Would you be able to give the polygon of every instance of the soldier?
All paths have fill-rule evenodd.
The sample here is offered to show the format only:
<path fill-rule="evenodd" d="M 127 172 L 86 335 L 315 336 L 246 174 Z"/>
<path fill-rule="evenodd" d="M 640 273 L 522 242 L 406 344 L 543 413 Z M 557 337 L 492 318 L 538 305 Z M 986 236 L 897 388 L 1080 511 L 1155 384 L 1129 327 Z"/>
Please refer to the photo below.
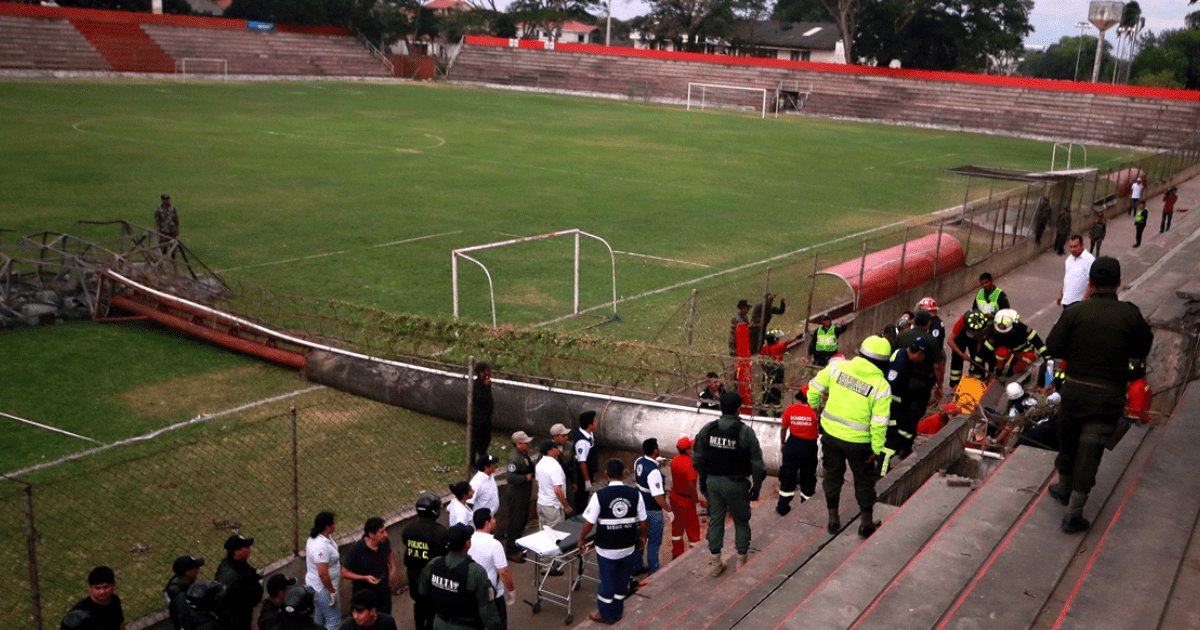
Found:
<path fill-rule="evenodd" d="M 1117 293 L 1121 279 L 1120 263 L 1112 257 L 1101 257 L 1094 262 L 1089 273 L 1088 298 L 1064 311 L 1048 337 L 1047 344 L 1051 355 L 1066 362 L 1066 377 L 1061 389 L 1062 404 L 1058 427 L 1060 449 L 1055 464 L 1060 479 L 1049 488 L 1049 494 L 1068 508 L 1060 526 L 1065 533 L 1076 533 L 1087 529 L 1091 523 L 1082 515 L 1106 446 L 1113 449 L 1129 425 L 1119 425 L 1125 408 L 1127 386 L 1132 377 L 1128 370 L 1131 361 L 1145 361 L 1153 342 L 1153 333 L 1135 304 L 1118 300 Z"/>
<path fill-rule="evenodd" d="M 220 602 L 224 611 L 223 618 L 231 630 L 251 630 L 253 611 L 263 594 L 261 577 L 256 569 L 248 563 L 255 539 L 237 534 L 232 534 L 223 544 L 227 554 L 220 564 L 214 579 L 225 586 Z"/>
<path fill-rule="evenodd" d="M 534 474 L 534 466 L 529 452 L 532 439 L 523 431 L 516 431 L 511 436 L 514 447 L 509 454 L 506 477 L 507 484 L 506 501 L 507 518 L 505 542 L 505 551 L 511 561 L 518 563 L 525 562 L 520 550 L 516 544 L 516 540 L 521 537 L 528 522 L 530 504 L 532 497 Z"/>
<path fill-rule="evenodd" d="M 636 548 L 646 546 L 648 533 L 646 506 L 641 492 L 622 483 L 625 470 L 623 462 L 614 458 L 606 463 L 605 470 L 609 484 L 592 496 L 583 514 L 585 522 L 579 536 L 578 545 L 583 548 L 592 529 L 596 529 L 595 543 L 600 582 L 597 588 L 597 610 L 589 614 L 589 619 L 598 623 L 613 624 L 623 617 L 624 603 L 632 576 L 640 561 Z"/>
<path fill-rule="evenodd" d="M 406 569 L 410 595 L 414 602 L 413 606 L 415 626 L 418 630 L 432 630 L 434 623 L 434 612 L 433 603 L 425 596 L 421 594 L 416 586 L 423 571 L 431 560 L 446 553 L 447 529 L 437 522 L 441 509 L 441 501 L 433 494 L 423 494 L 416 502 L 416 518 L 406 528 L 401 535 L 405 550 L 404 562 Z"/>
<path fill-rule="evenodd" d="M 185 555 L 176 558 L 172 566 L 173 575 L 169 580 L 163 591 L 167 606 L 169 618 L 174 628 L 178 630 L 182 628 L 182 613 L 187 604 L 185 596 L 188 587 L 197 580 L 199 570 L 204 564 L 204 559 L 195 556 Z"/>
<path fill-rule="evenodd" d="M 490 585 L 486 571 L 468 556 L 473 528 L 465 525 L 456 525 L 447 532 L 447 554 L 431 560 L 421 573 L 417 586 L 422 597 L 427 597 L 434 607 L 436 620 L 434 626 L 440 630 L 456 630 L 470 628 L 482 628 L 494 630 L 500 627 L 501 620 L 493 601 L 495 597 L 494 589 Z"/>
<path fill-rule="evenodd" d="M 155 208 L 153 214 L 160 248 L 164 254 L 168 251 L 169 243 L 177 239 L 180 231 L 180 224 L 177 209 L 171 204 L 171 197 L 167 194 L 161 194 L 160 199 L 160 205 Z"/>
<path fill-rule="evenodd" d="M 575 479 L 576 483 L 576 488 L 572 504 L 575 512 L 580 513 L 586 507 L 589 495 L 593 490 L 593 482 L 598 480 L 596 476 L 599 470 L 598 453 L 595 447 L 595 433 L 597 421 L 597 415 L 595 411 L 585 411 L 580 414 L 578 427 L 571 433 L 570 438 L 574 444 L 574 449 L 577 466 Z"/>
<path fill-rule="evenodd" d="M 725 517 L 727 512 L 732 515 L 735 528 L 735 544 L 738 568 L 747 562 L 752 532 L 750 526 L 750 502 L 758 500 L 765 472 L 761 449 L 755 433 L 737 417 L 743 401 L 740 394 L 731 391 L 721 395 L 721 417 L 705 425 L 698 433 L 694 447 L 693 464 L 698 472 L 701 492 L 706 495 L 709 504 L 708 545 L 711 556 L 709 563 L 711 577 L 719 577 L 726 568 L 721 556 L 724 537 Z"/>
<path fill-rule="evenodd" d="M 815 410 L 820 409 L 820 425 L 824 434 L 822 438 L 824 474 L 824 488 L 829 517 L 827 530 L 832 536 L 840 530 L 839 502 L 847 464 L 853 473 L 855 497 L 862 513 L 858 535 L 869 538 L 879 525 L 873 518 L 873 508 L 876 498 L 875 486 L 876 474 L 875 462 L 883 452 L 890 420 L 891 389 L 884 375 L 892 348 L 883 337 L 871 336 L 862 341 L 857 358 L 826 367 L 809 382 L 808 402 Z"/>

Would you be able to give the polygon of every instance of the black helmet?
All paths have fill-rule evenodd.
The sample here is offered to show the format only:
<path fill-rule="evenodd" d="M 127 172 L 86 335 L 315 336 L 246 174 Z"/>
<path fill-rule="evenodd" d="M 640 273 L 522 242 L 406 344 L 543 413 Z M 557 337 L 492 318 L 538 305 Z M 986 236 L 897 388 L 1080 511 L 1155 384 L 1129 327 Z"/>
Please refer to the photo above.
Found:
<path fill-rule="evenodd" d="M 313 588 L 306 586 L 295 585 L 288 588 L 284 598 L 283 609 L 286 616 L 291 617 L 307 617 L 313 614 L 314 606 L 315 592 Z"/>
<path fill-rule="evenodd" d="M 81 610 L 71 610 L 62 619 L 59 626 L 60 630 L 88 630 L 96 627 L 93 617 L 87 611 Z"/>
<path fill-rule="evenodd" d="M 223 592 L 225 587 L 222 583 L 214 580 L 198 580 L 189 586 L 185 594 L 187 601 L 192 608 L 202 611 L 214 611 L 217 606 L 217 601 Z"/>
<path fill-rule="evenodd" d="M 440 514 L 442 507 L 441 500 L 437 497 L 431 494 L 426 493 L 421 495 L 416 502 L 416 511 L 419 516 L 437 518 Z"/>

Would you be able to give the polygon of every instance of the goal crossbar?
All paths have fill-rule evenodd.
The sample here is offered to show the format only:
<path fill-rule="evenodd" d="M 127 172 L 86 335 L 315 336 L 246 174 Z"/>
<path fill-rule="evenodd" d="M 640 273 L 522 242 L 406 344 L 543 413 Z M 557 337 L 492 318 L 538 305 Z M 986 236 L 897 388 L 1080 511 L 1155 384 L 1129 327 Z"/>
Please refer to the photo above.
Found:
<path fill-rule="evenodd" d="M 578 229 L 565 230 L 466 247 L 452 250 L 452 283 L 453 317 L 456 322 L 459 318 L 459 281 L 458 262 L 460 258 L 475 264 L 483 270 L 488 284 L 492 323 L 493 327 L 498 326 L 492 274 L 485 264 L 468 254 L 479 251 L 565 236 L 574 236 L 573 281 L 573 314 L 580 314 L 580 237 L 592 238 L 605 246 L 610 256 L 611 276 L 612 308 L 615 316 L 617 309 L 617 299 L 615 261 L 615 251 L 605 239 Z"/>
<path fill-rule="evenodd" d="M 707 98 L 709 91 L 722 90 L 728 90 L 754 92 L 761 94 L 760 118 L 766 119 L 767 101 L 767 90 L 764 88 L 758 88 L 721 84 L 694 82 L 689 82 L 687 89 L 687 110 L 691 112 L 693 105 L 693 94 L 698 92 L 699 96 L 699 109 L 704 110 L 707 104 Z"/>

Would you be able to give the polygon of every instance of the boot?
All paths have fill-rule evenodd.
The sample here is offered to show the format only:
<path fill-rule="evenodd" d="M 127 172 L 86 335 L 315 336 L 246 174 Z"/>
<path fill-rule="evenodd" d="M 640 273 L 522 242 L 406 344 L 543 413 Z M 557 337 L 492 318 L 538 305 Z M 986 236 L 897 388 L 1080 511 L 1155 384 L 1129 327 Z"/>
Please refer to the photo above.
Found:
<path fill-rule="evenodd" d="M 1071 478 L 1060 474 L 1058 480 L 1048 488 L 1048 494 L 1054 499 L 1064 506 L 1068 504 L 1071 493 Z"/>
<path fill-rule="evenodd" d="M 858 536 L 865 538 L 870 537 L 877 529 L 882 524 L 878 521 L 875 521 L 873 517 L 873 509 L 869 508 L 861 510 L 860 521 L 860 525 L 858 529 Z"/>
<path fill-rule="evenodd" d="M 710 570 L 709 573 L 711 577 L 719 577 L 724 571 L 726 567 L 721 557 L 720 552 L 710 555 L 709 566 Z"/>
<path fill-rule="evenodd" d="M 779 516 L 785 516 L 790 512 L 791 508 L 792 497 L 784 497 L 780 496 L 778 500 L 775 510 Z"/>
<path fill-rule="evenodd" d="M 1081 532 L 1090 527 L 1090 522 L 1082 516 L 1082 510 L 1088 499 L 1088 494 L 1076 491 L 1072 491 L 1070 495 L 1067 512 L 1063 519 L 1061 526 L 1062 531 L 1069 534 Z"/>
<path fill-rule="evenodd" d="M 835 535 L 840 531 L 841 527 L 839 511 L 838 507 L 828 508 L 828 519 L 827 532 L 831 535 Z"/>
<path fill-rule="evenodd" d="M 748 561 L 748 553 L 738 553 L 736 559 L 736 567 L 739 571 Z"/>

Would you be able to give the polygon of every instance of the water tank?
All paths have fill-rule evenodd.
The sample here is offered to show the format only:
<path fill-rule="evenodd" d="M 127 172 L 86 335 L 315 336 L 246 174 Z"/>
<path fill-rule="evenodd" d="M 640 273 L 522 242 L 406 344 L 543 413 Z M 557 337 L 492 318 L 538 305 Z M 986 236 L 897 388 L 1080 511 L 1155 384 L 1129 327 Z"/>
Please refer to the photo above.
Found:
<path fill-rule="evenodd" d="M 1113 26 L 1119 24 L 1122 18 L 1125 4 L 1124 2 L 1106 1 L 1091 1 L 1089 9 L 1089 22 L 1097 28 L 1100 32 L 1104 32 Z"/>

